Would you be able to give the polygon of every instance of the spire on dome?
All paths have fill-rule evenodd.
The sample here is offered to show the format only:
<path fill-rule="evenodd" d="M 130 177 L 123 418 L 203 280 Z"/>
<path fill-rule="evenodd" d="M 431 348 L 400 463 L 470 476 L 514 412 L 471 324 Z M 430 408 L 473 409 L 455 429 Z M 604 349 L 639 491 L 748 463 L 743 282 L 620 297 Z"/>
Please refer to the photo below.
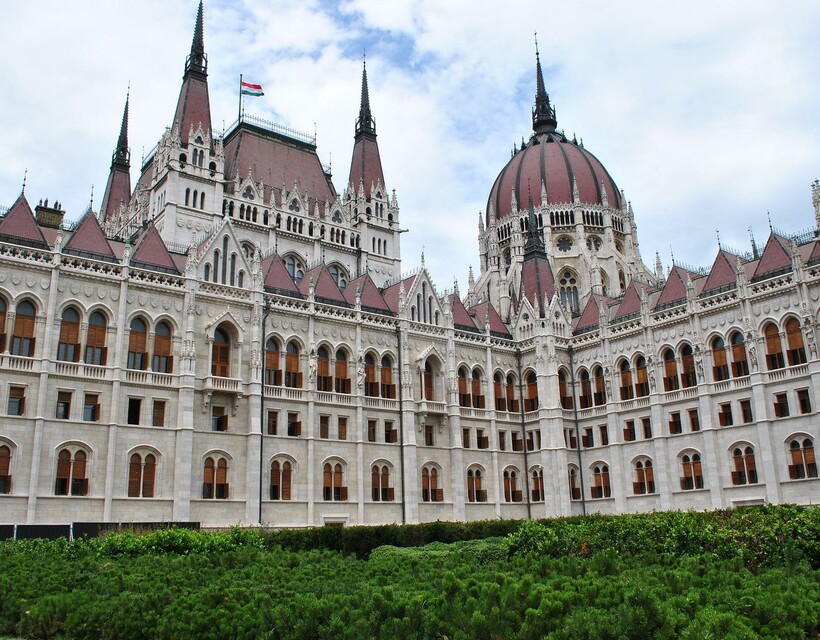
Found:
<path fill-rule="evenodd" d="M 131 193 L 130 170 L 130 153 L 127 134 L 130 93 L 130 88 L 126 99 L 118 142 L 113 155 L 108 179 L 103 196 L 99 215 L 101 221 L 105 222 L 113 218 L 117 213 L 122 205 L 127 205 L 130 201 Z"/>
<path fill-rule="evenodd" d="M 186 59 L 185 73 L 175 113 L 173 126 L 179 128 L 181 142 L 188 145 L 190 129 L 196 130 L 201 125 L 203 132 L 210 136 L 212 131 L 208 88 L 207 81 L 207 56 L 204 51 L 203 32 L 203 4 L 200 0 L 190 55 Z"/>
<path fill-rule="evenodd" d="M 203 2 L 200 0 L 192 42 L 190 54 L 186 60 L 186 75 L 192 71 L 206 74 L 207 70 L 207 57 L 204 50 L 203 9 Z"/>
<path fill-rule="evenodd" d="M 536 46 L 536 61 L 537 59 L 536 71 L 537 89 L 535 99 L 535 105 L 532 112 L 533 125 L 533 129 L 536 134 L 552 132 L 556 130 L 557 122 L 554 108 L 550 105 L 550 100 L 545 88 L 536 34 L 535 44 Z"/>
<path fill-rule="evenodd" d="M 525 262 L 529 257 L 546 257 L 545 247 L 543 237 L 538 228 L 538 221 L 535 215 L 533 203 L 531 195 L 529 196 L 528 221 L 524 253 Z"/>
<path fill-rule="evenodd" d="M 369 93 L 366 68 L 366 60 L 363 60 L 363 68 L 361 93 L 360 112 L 356 124 L 356 134 L 365 133 L 376 135 L 375 122 L 371 112 L 369 98 Z"/>

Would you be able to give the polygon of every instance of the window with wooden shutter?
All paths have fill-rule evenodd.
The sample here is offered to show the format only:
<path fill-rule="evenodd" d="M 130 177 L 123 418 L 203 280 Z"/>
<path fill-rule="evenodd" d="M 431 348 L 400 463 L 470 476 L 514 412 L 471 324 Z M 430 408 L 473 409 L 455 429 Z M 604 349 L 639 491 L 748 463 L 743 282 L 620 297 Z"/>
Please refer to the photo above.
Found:
<path fill-rule="evenodd" d="M 285 461 L 282 466 L 282 479 L 281 490 L 282 500 L 292 500 L 292 466 L 289 461 Z"/>
<path fill-rule="evenodd" d="M 83 414 L 83 421 L 94 422 L 99 421 L 100 410 L 99 395 L 97 394 L 86 393 L 84 397 Z"/>
<path fill-rule="evenodd" d="M 57 465 L 55 495 L 61 496 L 65 496 L 69 495 L 69 488 L 71 472 L 71 453 L 68 449 L 64 449 L 59 452 Z"/>
<path fill-rule="evenodd" d="M 580 373 L 580 385 L 579 408 L 584 409 L 589 408 L 592 404 L 592 398 L 591 383 L 589 373 L 585 370 Z"/>
<path fill-rule="evenodd" d="M 393 382 L 393 363 L 389 356 L 384 356 L 381 361 L 380 379 L 381 381 L 381 397 L 389 399 L 396 399 L 396 386 Z"/>
<path fill-rule="evenodd" d="M 374 357 L 370 354 L 366 354 L 364 362 L 365 384 L 364 392 L 367 397 L 377 397 L 379 394 L 379 386 L 376 377 L 376 367 Z"/>
<path fill-rule="evenodd" d="M 644 397 L 649 395 L 648 374 L 645 358 L 641 355 L 636 362 L 636 374 L 637 380 L 635 390 L 635 395 L 638 397 Z"/>
<path fill-rule="evenodd" d="M 214 340 L 212 346 L 212 361 L 211 372 L 213 376 L 222 377 L 230 377 L 230 340 L 227 333 L 221 329 L 216 329 L 214 336 Z"/>
<path fill-rule="evenodd" d="M 14 325 L 14 329 L 12 339 L 11 354 L 20 356 L 33 357 L 34 353 L 35 343 L 34 333 L 35 329 L 36 311 L 34 305 L 30 302 L 24 301 L 18 304 Z"/>
<path fill-rule="evenodd" d="M 632 378 L 632 373 L 629 362 L 625 360 L 623 360 L 620 365 L 620 397 L 622 401 L 629 400 L 634 397 L 634 392 Z"/>
<path fill-rule="evenodd" d="M 348 366 L 347 355 L 343 350 L 339 350 L 336 352 L 334 368 L 335 379 L 334 383 L 336 393 L 347 394 L 351 394 L 351 381 L 348 374 Z"/>
<path fill-rule="evenodd" d="M 75 451 L 72 471 L 71 486 L 71 495 L 76 496 L 83 496 L 87 495 L 88 487 L 86 473 L 87 455 L 83 450 Z"/>
<path fill-rule="evenodd" d="M 433 378 L 433 371 L 429 362 L 426 362 L 423 374 L 423 399 L 428 400 L 435 400 Z"/>
<path fill-rule="evenodd" d="M 150 498 L 154 497 L 155 485 L 156 463 L 156 457 L 150 453 L 145 456 L 143 469 L 142 490 L 142 497 Z"/>
<path fill-rule="evenodd" d="M 7 304 L 5 300 L 0 296 L 0 353 L 5 352 L 6 340 L 6 326 Z"/>
<path fill-rule="evenodd" d="M 59 391 L 57 395 L 57 399 L 55 417 L 56 419 L 67 420 L 71 419 L 71 403 L 72 393 L 69 391 Z"/>
<path fill-rule="evenodd" d="M 279 461 L 274 460 L 271 465 L 271 473 L 270 496 L 270 500 L 281 500 L 281 466 Z"/>
<path fill-rule="evenodd" d="M 799 321 L 794 318 L 790 318 L 786 323 L 786 336 L 788 348 L 788 361 L 790 366 L 793 366 L 806 363 L 806 354 L 804 345 L 803 336 Z"/>
<path fill-rule="evenodd" d="M 713 340 L 712 345 L 713 373 L 713 377 L 715 381 L 721 381 L 729 379 L 729 371 L 725 346 L 723 339 L 718 337 Z"/>
<path fill-rule="evenodd" d="M 128 487 L 128 497 L 139 497 L 140 495 L 142 470 L 142 459 L 139 453 L 135 453 L 131 456 L 129 464 Z"/>
<path fill-rule="evenodd" d="M 532 372 L 530 372 L 527 377 L 527 396 L 525 402 L 525 411 L 531 412 L 537 410 L 538 406 L 538 397 L 537 380 L 536 375 Z"/>
<path fill-rule="evenodd" d="M 558 377 L 559 387 L 559 393 L 561 401 L 561 405 L 563 409 L 568 410 L 573 408 L 573 399 L 567 385 L 566 375 L 564 371 L 559 371 Z"/>
<path fill-rule="evenodd" d="M 130 324 L 129 339 L 129 347 L 127 359 L 127 369 L 143 370 L 147 368 L 147 331 L 145 322 L 139 318 L 134 318 Z"/>
<path fill-rule="evenodd" d="M 70 307 L 63 311 L 60 327 L 60 333 L 58 347 L 57 359 L 61 361 L 76 362 L 79 360 L 80 352 L 80 331 L 79 314 L 74 308 Z"/>
<path fill-rule="evenodd" d="M 302 388 L 302 375 L 299 369 L 299 352 L 298 347 L 294 342 L 289 342 L 286 348 L 286 361 L 285 386 L 293 388 Z"/>
<path fill-rule="evenodd" d="M 218 499 L 229 499 L 229 486 L 227 473 L 228 469 L 227 460 L 223 458 L 220 458 L 217 463 L 215 483 L 215 497 Z"/>
<path fill-rule="evenodd" d="M 679 383 L 677 369 L 677 364 L 674 353 L 670 350 L 667 350 L 664 354 L 663 358 L 664 362 L 664 390 L 668 392 L 676 390 L 679 388 Z"/>
<path fill-rule="evenodd" d="M 381 474 L 378 466 L 374 465 L 371 469 L 371 496 L 373 501 L 379 501 L 381 498 Z"/>
<path fill-rule="evenodd" d="M 213 458 L 209 457 L 204 461 L 203 484 L 203 499 L 209 499 L 214 497 L 215 466 Z"/>
<path fill-rule="evenodd" d="M 767 368 L 770 370 L 783 368 L 785 365 L 782 349 L 782 345 L 777 327 L 773 324 L 769 322 L 764 329 L 764 333 L 766 348 L 766 354 Z"/>
<path fill-rule="evenodd" d="M 11 462 L 11 448 L 5 445 L 0 445 L 0 494 L 8 494 L 11 492 L 12 484 L 12 478 L 10 474 Z"/>
<path fill-rule="evenodd" d="M 152 367 L 154 371 L 162 373 L 172 373 L 173 369 L 173 356 L 171 355 L 172 343 L 172 339 L 171 330 L 168 324 L 164 322 L 160 322 L 156 328 L 154 340 L 154 349 Z"/>
<path fill-rule="evenodd" d="M 86 363 L 100 366 L 104 366 L 107 361 L 106 336 L 107 330 L 107 322 L 105 316 L 98 311 L 91 314 L 87 333 L 85 359 Z"/>
<path fill-rule="evenodd" d="M 152 426 L 160 427 L 164 427 L 165 425 L 166 401 L 154 399 L 152 411 Z"/>
<path fill-rule="evenodd" d="M 500 377 L 495 377 L 493 387 L 495 403 L 495 407 L 497 411 L 506 411 L 506 397 L 505 397 L 503 384 Z"/>
<path fill-rule="evenodd" d="M 278 342 L 271 338 L 266 342 L 265 357 L 265 369 L 264 374 L 265 384 L 271 386 L 277 386 L 281 385 L 280 355 Z"/>
<path fill-rule="evenodd" d="M 743 334 L 739 332 L 735 332 L 732 336 L 732 373 L 734 377 L 740 377 L 749 375 L 749 367 Z"/>
<path fill-rule="evenodd" d="M 346 416 L 340 416 L 337 418 L 338 422 L 337 423 L 338 439 L 342 440 L 346 440 L 347 438 L 348 420 Z"/>
<path fill-rule="evenodd" d="M 681 383 L 683 388 L 688 388 L 697 385 L 697 377 L 695 369 L 694 354 L 691 346 L 687 344 L 681 348 L 681 364 L 682 368 Z"/>

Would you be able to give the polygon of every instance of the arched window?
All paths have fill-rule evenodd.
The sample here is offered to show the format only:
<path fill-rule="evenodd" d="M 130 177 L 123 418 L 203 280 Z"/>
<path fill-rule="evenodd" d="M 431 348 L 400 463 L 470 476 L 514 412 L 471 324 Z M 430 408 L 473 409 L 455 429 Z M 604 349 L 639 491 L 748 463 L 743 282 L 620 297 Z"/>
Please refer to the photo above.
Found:
<path fill-rule="evenodd" d="M 17 307 L 12 340 L 11 354 L 19 356 L 32 357 L 34 354 L 35 342 L 34 333 L 36 314 L 35 306 L 27 300 L 20 303 Z"/>
<path fill-rule="evenodd" d="M 538 397 L 537 378 L 534 372 L 531 371 L 526 374 L 526 385 L 525 411 L 529 412 L 538 410 Z"/>
<path fill-rule="evenodd" d="M 146 453 L 144 459 L 140 453 L 133 453 L 130 458 L 129 464 L 128 487 L 128 497 L 144 497 L 149 498 L 154 497 L 155 485 L 156 463 L 156 457 L 151 453 Z"/>
<path fill-rule="evenodd" d="M 532 502 L 541 502 L 545 500 L 543 470 L 541 467 L 537 467 L 532 470 L 531 475 L 532 482 L 531 489 Z"/>
<path fill-rule="evenodd" d="M 422 471 L 421 475 L 422 481 L 422 500 L 425 502 L 443 502 L 443 488 L 439 488 L 439 470 L 435 465 L 429 464 L 422 467 Z"/>
<path fill-rule="evenodd" d="M 297 286 L 300 284 L 304 276 L 304 265 L 295 256 L 288 256 L 285 261 L 286 269 Z"/>
<path fill-rule="evenodd" d="M 287 460 L 273 460 L 271 464 L 270 497 L 271 500 L 292 500 L 292 473 L 293 471 L 291 462 Z"/>
<path fill-rule="evenodd" d="M 6 345 L 6 330 L 5 323 L 6 325 L 7 304 L 5 300 L 0 296 L 0 352 L 5 351 Z"/>
<path fill-rule="evenodd" d="M 434 373 L 429 358 L 425 363 L 424 371 L 422 375 L 423 377 L 423 399 L 428 400 L 435 400 L 434 385 Z"/>
<path fill-rule="evenodd" d="M 579 375 L 580 383 L 580 388 L 579 405 L 580 409 L 585 409 L 592 406 L 592 390 L 590 377 L 588 371 L 582 370 Z"/>
<path fill-rule="evenodd" d="M 602 464 L 593 466 L 593 483 L 591 487 L 591 496 L 593 499 L 604 498 L 609 498 L 611 495 L 611 491 L 608 465 Z"/>
<path fill-rule="evenodd" d="M 560 286 L 560 295 L 561 303 L 564 308 L 569 308 L 572 314 L 577 315 L 580 311 L 579 296 L 578 294 L 577 279 L 574 273 L 567 269 L 561 273 L 559 282 Z"/>
<path fill-rule="evenodd" d="M 789 449 L 791 460 L 789 467 L 789 479 L 818 478 L 818 472 L 812 438 L 793 438 L 789 443 Z"/>
<path fill-rule="evenodd" d="M 4 444 L 0 444 L 0 494 L 10 494 L 12 486 L 11 465 L 11 448 Z"/>
<path fill-rule="evenodd" d="M 371 488 L 373 501 L 394 501 L 394 490 L 390 485 L 390 470 L 387 464 L 374 464 L 371 469 Z"/>
<path fill-rule="evenodd" d="M 482 488 L 482 473 L 480 469 L 476 468 L 471 468 L 467 470 L 467 497 L 469 502 L 487 502 L 487 491 Z"/>
<path fill-rule="evenodd" d="M 472 372 L 471 386 L 472 406 L 476 408 L 485 409 L 485 399 L 482 391 L 481 380 L 481 373 L 477 367 Z"/>
<path fill-rule="evenodd" d="M 600 366 L 596 366 L 593 370 L 594 391 L 593 398 L 593 404 L 598 407 L 607 403 L 605 381 L 602 368 Z"/>
<path fill-rule="evenodd" d="M 753 447 L 748 445 L 744 446 L 737 446 L 732 451 L 732 458 L 734 469 L 731 474 L 732 485 L 737 485 L 754 484 L 758 483 L 758 478 L 756 468 L 755 456 Z"/>
<path fill-rule="evenodd" d="M 226 458 L 217 455 L 207 457 L 204 462 L 203 489 L 203 499 L 228 499 L 229 495 L 228 468 L 228 462 Z"/>
<path fill-rule="evenodd" d="M 695 368 L 694 356 L 692 347 L 688 344 L 684 344 L 680 349 L 681 357 L 682 374 L 681 377 L 682 387 L 687 388 L 695 386 L 697 383 L 697 378 Z"/>
<path fill-rule="evenodd" d="M 729 370 L 725 345 L 723 338 L 719 337 L 715 337 L 712 341 L 713 378 L 715 382 L 729 379 Z"/>
<path fill-rule="evenodd" d="M 568 410 L 573 408 L 574 403 L 571 391 L 568 387 L 566 373 L 563 369 L 558 372 L 559 392 L 562 408 Z"/>
<path fill-rule="evenodd" d="M 190 188 L 186 188 L 185 193 L 184 204 L 186 207 L 189 206 L 191 193 L 191 189 Z"/>
<path fill-rule="evenodd" d="M 381 395 L 383 398 L 394 399 L 396 398 L 396 386 L 393 382 L 393 362 L 390 356 L 384 355 L 381 360 L 380 378 L 381 384 Z"/>
<path fill-rule="evenodd" d="M 777 327 L 772 323 L 768 323 L 763 330 L 766 346 L 766 356 L 767 368 L 771 370 L 783 368 L 785 364 L 782 348 L 782 345 Z"/>
<path fill-rule="evenodd" d="M 571 500 L 581 500 L 581 490 L 579 484 L 579 476 L 577 468 L 571 465 L 568 469 L 568 477 L 570 496 Z"/>
<path fill-rule="evenodd" d="M 230 338 L 226 330 L 220 327 L 215 330 L 212 348 L 212 352 L 211 375 L 219 377 L 230 377 L 230 355 L 231 343 Z"/>
<path fill-rule="evenodd" d="M 507 409 L 503 378 L 501 374 L 497 372 L 494 376 L 493 380 L 494 384 L 494 389 L 495 409 L 498 411 L 506 411 Z"/>
<path fill-rule="evenodd" d="M 670 349 L 666 349 L 663 354 L 664 368 L 664 390 L 667 392 L 677 390 L 679 386 L 677 363 L 674 352 Z"/>
<path fill-rule="evenodd" d="M 701 458 L 699 453 L 686 453 L 680 457 L 682 472 L 680 480 L 680 485 L 682 490 L 687 490 L 702 489 L 704 486 L 702 471 Z"/>
<path fill-rule="evenodd" d="M 468 373 L 466 367 L 463 366 L 458 369 L 458 388 L 459 406 L 466 407 L 471 407 L 471 399 L 467 387 L 467 381 Z"/>
<path fill-rule="evenodd" d="M 79 360 L 80 348 L 80 341 L 79 334 L 80 330 L 79 315 L 77 311 L 72 307 L 68 307 L 63 312 L 60 327 L 60 335 L 59 339 L 57 359 L 61 361 L 76 362 Z"/>
<path fill-rule="evenodd" d="M 270 385 L 277 386 L 281 385 L 281 373 L 279 361 L 279 355 L 280 351 L 278 342 L 274 338 L 269 338 L 266 343 L 265 350 L 265 362 L 264 379 L 266 385 Z"/>
<path fill-rule="evenodd" d="M 331 265 L 329 268 L 329 272 L 332 278 L 337 285 L 341 291 L 344 291 L 347 285 L 347 277 L 344 271 L 336 265 Z"/>
<path fill-rule="evenodd" d="M 295 341 L 291 341 L 286 346 L 285 386 L 293 388 L 302 388 L 302 375 L 299 362 L 300 355 L 299 346 Z"/>
<path fill-rule="evenodd" d="M 59 452 L 57 462 L 57 471 L 55 495 L 62 496 L 84 496 L 88 494 L 87 462 L 88 456 L 85 450 L 71 447 L 63 449 Z"/>
<path fill-rule="evenodd" d="M 348 498 L 348 488 L 344 486 L 343 477 L 343 469 L 342 464 L 338 462 L 332 463 L 329 462 L 324 465 L 323 474 L 323 499 L 326 501 L 346 501 Z"/>
<path fill-rule="evenodd" d="M 634 396 L 632 373 L 629 361 L 625 359 L 620 362 L 619 368 L 620 370 L 620 396 L 622 401 L 631 400 Z"/>
<path fill-rule="evenodd" d="M 732 352 L 732 373 L 734 377 L 741 377 L 749 375 L 749 367 L 743 333 L 737 331 L 731 336 Z"/>
<path fill-rule="evenodd" d="M 329 352 L 325 346 L 320 346 L 317 351 L 317 375 L 316 382 L 318 391 L 331 392 L 333 385 L 333 378 L 329 375 L 330 367 L 330 363 Z"/>
<path fill-rule="evenodd" d="M 523 492 L 518 487 L 518 471 L 512 467 L 503 471 L 504 496 L 506 502 L 522 502 L 523 498 Z"/>
<path fill-rule="evenodd" d="M 790 318 L 786 323 L 786 336 L 788 348 L 787 356 L 789 365 L 793 366 L 806 363 L 807 359 L 804 345 L 803 336 L 799 321 L 794 318 Z"/>
<path fill-rule="evenodd" d="M 649 459 L 642 459 L 634 462 L 635 480 L 633 483 L 633 493 L 636 495 L 651 494 L 655 493 L 654 473 L 652 461 Z"/>
<path fill-rule="evenodd" d="M 367 353 L 364 357 L 365 387 L 364 390 L 365 395 L 369 397 L 378 397 L 379 393 L 379 386 L 377 381 L 375 360 L 372 353 Z"/>
<path fill-rule="evenodd" d="M 127 369 L 145 370 L 147 364 L 147 334 L 145 322 L 139 318 L 135 318 L 130 322 L 129 341 L 129 349 L 127 359 Z"/>
<path fill-rule="evenodd" d="M 106 342 L 107 324 L 105 316 L 100 311 L 95 311 L 89 318 L 89 322 L 86 345 L 85 360 L 86 363 L 101 366 L 106 364 L 107 354 Z"/>
<path fill-rule="evenodd" d="M 641 354 L 636 360 L 635 366 L 636 370 L 636 374 L 635 395 L 638 397 L 644 397 L 649 395 L 648 373 L 646 359 Z"/>
<path fill-rule="evenodd" d="M 348 360 L 347 353 L 342 349 L 338 349 L 335 355 L 335 393 L 346 394 L 351 394 L 351 380 L 349 376 Z"/>
<path fill-rule="evenodd" d="M 152 369 L 157 372 L 164 373 L 171 373 L 173 370 L 173 357 L 171 354 L 171 338 L 172 334 L 170 326 L 167 322 L 162 321 L 156 326 L 154 342 Z"/>
<path fill-rule="evenodd" d="M 505 389 L 506 396 L 507 412 L 517 413 L 519 410 L 519 401 L 515 395 L 515 390 L 516 380 L 512 374 L 508 374 L 506 380 L 506 391 Z"/>

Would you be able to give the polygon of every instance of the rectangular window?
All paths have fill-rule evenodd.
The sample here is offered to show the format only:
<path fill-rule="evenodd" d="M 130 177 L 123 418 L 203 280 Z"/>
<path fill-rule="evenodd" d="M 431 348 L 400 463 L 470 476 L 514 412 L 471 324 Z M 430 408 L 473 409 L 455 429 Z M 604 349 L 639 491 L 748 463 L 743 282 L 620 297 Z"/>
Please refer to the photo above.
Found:
<path fill-rule="evenodd" d="M 369 442 L 376 442 L 377 420 L 368 420 L 367 426 L 368 430 L 368 434 L 367 437 Z"/>
<path fill-rule="evenodd" d="M 425 446 L 434 446 L 434 427 L 431 425 L 424 425 L 425 442 Z"/>
<path fill-rule="evenodd" d="M 72 392 L 66 391 L 60 391 L 58 393 L 56 409 L 56 418 L 66 420 L 70 419 L 71 409 L 71 404 Z"/>
<path fill-rule="evenodd" d="M 385 420 L 384 424 L 385 434 L 385 443 L 396 443 L 398 439 L 398 432 L 394 425 L 394 422 L 392 421 Z"/>
<path fill-rule="evenodd" d="M 741 399 L 739 402 L 743 423 L 751 423 L 753 420 L 752 408 L 750 399 Z"/>
<path fill-rule="evenodd" d="M 94 394 L 86 393 L 84 397 L 83 416 L 83 421 L 94 422 L 99 421 L 100 407 L 99 398 L 98 394 Z"/>
<path fill-rule="evenodd" d="M 320 415 L 320 438 L 325 439 L 329 439 L 330 420 L 330 416 L 324 415 Z"/>
<path fill-rule="evenodd" d="M 507 451 L 507 431 L 498 431 L 498 440 L 499 450 L 503 451 Z"/>
<path fill-rule="evenodd" d="M 719 405 L 718 417 L 720 426 L 731 426 L 733 422 L 731 403 L 724 403 Z"/>
<path fill-rule="evenodd" d="M 788 397 L 786 393 L 780 393 L 775 395 L 774 411 L 776 417 L 788 417 L 790 414 L 788 402 Z"/>
<path fill-rule="evenodd" d="M 582 438 L 582 443 L 583 447 L 588 448 L 594 447 L 594 438 L 593 431 L 592 427 L 585 427 Z"/>
<path fill-rule="evenodd" d="M 690 429 L 693 433 L 700 430 L 700 426 L 698 408 L 688 409 L 688 413 L 690 424 Z"/>
<path fill-rule="evenodd" d="M 629 442 L 636 440 L 636 433 L 634 420 L 627 420 L 625 423 L 625 427 L 623 431 L 623 435 L 624 441 Z"/>
<path fill-rule="evenodd" d="M 278 412 L 269 410 L 267 413 L 267 435 L 277 435 L 278 429 Z"/>
<path fill-rule="evenodd" d="M 17 387 L 13 386 L 9 388 L 9 396 L 7 409 L 7 413 L 10 415 L 23 416 L 25 409 L 25 387 Z"/>
<path fill-rule="evenodd" d="M 296 437 L 301 436 L 301 423 L 298 418 L 298 413 L 292 412 L 288 412 L 288 422 L 287 427 L 288 431 L 287 435 L 292 437 Z"/>
<path fill-rule="evenodd" d="M 669 432 L 674 435 L 682 433 L 682 425 L 680 412 L 671 412 L 669 422 Z"/>
<path fill-rule="evenodd" d="M 798 405 L 799 405 L 801 414 L 807 414 L 812 412 L 811 402 L 808 389 L 798 389 L 797 392 Z"/>
<path fill-rule="evenodd" d="M 567 428 L 564 432 L 565 442 L 565 447 L 572 449 L 577 449 L 578 445 L 576 436 L 575 431 Z"/>
<path fill-rule="evenodd" d="M 219 406 L 214 406 L 212 409 L 212 431 L 228 431 L 228 415 L 225 407 Z"/>
<path fill-rule="evenodd" d="M 489 437 L 484 435 L 485 431 L 482 429 L 477 429 L 476 433 L 477 435 L 477 448 L 482 449 L 489 449 Z"/>
<path fill-rule="evenodd" d="M 642 417 L 641 420 L 643 429 L 644 439 L 652 439 L 652 432 L 651 421 L 650 417 Z"/>
<path fill-rule="evenodd" d="M 153 402 L 152 413 L 152 426 L 159 427 L 165 427 L 166 400 L 157 400 L 156 398 Z"/>
<path fill-rule="evenodd" d="M 599 430 L 601 446 L 606 446 L 609 444 L 608 435 L 608 427 L 605 423 L 599 426 Z"/>
<path fill-rule="evenodd" d="M 465 427 L 462 431 L 462 442 L 463 448 L 470 448 L 470 429 Z"/>
<path fill-rule="evenodd" d="M 347 440 L 348 420 L 347 416 L 339 416 L 337 424 L 338 439 L 343 440 Z"/>
<path fill-rule="evenodd" d="M 141 398 L 128 398 L 127 424 L 132 425 L 136 425 L 140 424 L 141 410 Z"/>
<path fill-rule="evenodd" d="M 512 451 L 523 451 L 524 443 L 522 439 L 520 434 L 516 432 L 512 432 L 511 437 L 512 435 Z"/>

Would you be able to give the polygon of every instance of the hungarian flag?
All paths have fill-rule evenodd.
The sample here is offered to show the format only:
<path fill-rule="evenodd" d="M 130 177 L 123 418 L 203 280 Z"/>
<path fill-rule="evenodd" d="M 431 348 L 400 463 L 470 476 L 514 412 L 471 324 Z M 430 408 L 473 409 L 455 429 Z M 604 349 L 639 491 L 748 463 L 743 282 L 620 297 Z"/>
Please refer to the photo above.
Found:
<path fill-rule="evenodd" d="M 264 95 L 261 85 L 257 84 L 250 83 L 243 81 L 241 83 L 241 94 L 246 95 L 257 97 Z"/>

